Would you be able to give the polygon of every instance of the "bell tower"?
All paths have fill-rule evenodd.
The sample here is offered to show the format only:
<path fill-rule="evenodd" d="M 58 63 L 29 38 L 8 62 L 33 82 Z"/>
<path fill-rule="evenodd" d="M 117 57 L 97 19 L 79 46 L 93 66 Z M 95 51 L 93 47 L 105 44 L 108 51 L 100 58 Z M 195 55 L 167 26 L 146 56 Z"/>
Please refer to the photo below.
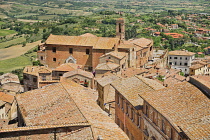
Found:
<path fill-rule="evenodd" d="M 125 26 L 124 19 L 122 18 L 120 18 L 116 20 L 116 36 L 118 39 L 119 37 L 121 41 L 125 40 Z"/>

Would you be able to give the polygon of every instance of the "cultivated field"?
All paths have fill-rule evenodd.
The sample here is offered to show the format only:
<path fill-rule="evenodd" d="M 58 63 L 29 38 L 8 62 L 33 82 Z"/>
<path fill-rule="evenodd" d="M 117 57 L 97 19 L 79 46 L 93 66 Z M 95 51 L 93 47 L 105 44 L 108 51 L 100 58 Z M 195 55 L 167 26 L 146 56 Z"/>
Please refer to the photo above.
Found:
<path fill-rule="evenodd" d="M 24 46 L 23 48 L 22 45 L 18 45 L 3 49 L 0 50 L 0 60 L 4 60 L 18 57 L 24 54 L 29 50 L 33 48 L 39 44 L 41 43 L 41 41 L 37 41 L 35 42 L 26 44 L 25 48 Z"/>
<path fill-rule="evenodd" d="M 19 37 L 21 38 L 18 38 L 5 42 L 0 43 L 0 49 L 2 49 L 12 45 L 16 45 L 17 44 L 22 43 L 27 40 L 23 37 Z M 1 56 L 0 55 L 0 57 L 1 57 Z"/>
<path fill-rule="evenodd" d="M 29 57 L 22 55 L 24 56 L 21 56 L 14 58 L 9 59 L 0 61 L 0 72 L 5 72 L 3 73 L 11 72 L 13 70 L 22 68 L 28 65 L 32 65 L 32 63 Z"/>
<path fill-rule="evenodd" d="M 16 33 L 17 32 L 13 30 L 9 30 L 1 29 L 0 32 L 0 36 L 5 36 Z"/>

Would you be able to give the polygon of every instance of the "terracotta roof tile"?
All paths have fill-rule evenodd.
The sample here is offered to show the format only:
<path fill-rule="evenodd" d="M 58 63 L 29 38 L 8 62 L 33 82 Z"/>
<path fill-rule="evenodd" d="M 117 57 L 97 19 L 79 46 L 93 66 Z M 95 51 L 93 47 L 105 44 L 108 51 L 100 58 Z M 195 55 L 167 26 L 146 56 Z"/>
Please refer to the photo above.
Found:
<path fill-rule="evenodd" d="M 185 132 L 190 139 L 208 139 L 210 135 L 210 126 L 209 128 L 210 123 L 209 120 L 210 114 L 209 109 L 210 111 L 210 103 L 208 98 L 197 88 L 191 84 L 187 82 L 183 82 L 167 88 L 152 92 L 145 92 L 144 94 L 140 94 L 141 97 L 145 100 L 159 112 L 172 124 L 177 128 L 178 128 L 178 126 Z"/>
<path fill-rule="evenodd" d="M 195 53 L 186 51 L 177 50 L 175 51 L 171 51 L 170 50 L 169 55 L 177 55 L 190 56 L 195 55 Z"/>
<path fill-rule="evenodd" d="M 97 37 L 97 36 L 90 33 L 86 33 L 82 35 L 79 36 L 90 37 Z"/>
<path fill-rule="evenodd" d="M 63 77 L 70 77 L 76 75 L 81 75 L 88 78 L 92 79 L 94 77 L 92 73 L 90 72 L 85 71 L 80 69 L 75 69 L 77 70 L 70 71 L 66 73 L 64 73 Z"/>
<path fill-rule="evenodd" d="M 198 69 L 204 67 L 204 65 L 199 64 L 195 64 L 190 67 L 188 68 L 193 69 Z"/>
<path fill-rule="evenodd" d="M 105 139 L 129 139 L 126 135 L 111 118 L 109 118 L 105 112 L 101 110 L 101 109 L 97 104 L 95 100 L 90 95 L 92 91 L 82 86 L 70 81 L 71 82 L 65 82 L 49 85 L 39 89 L 23 93 L 17 96 L 18 104 L 23 115 L 23 117 L 26 122 L 26 126 L 30 125 L 34 126 L 57 125 L 64 125 L 77 124 L 77 123 L 81 124 L 85 124 L 90 123 L 91 132 L 89 128 L 85 134 L 81 133 L 73 135 L 78 137 L 83 137 L 83 135 L 87 136 L 87 133 L 91 133 L 90 137 L 92 134 L 95 139 L 100 135 Z M 30 104 L 27 103 L 30 101 Z"/>
<path fill-rule="evenodd" d="M 14 99 L 14 96 L 7 94 L 3 92 L 0 92 L 0 100 L 6 102 L 10 103 L 11 105 Z"/>
<path fill-rule="evenodd" d="M 121 52 L 114 51 L 107 53 L 101 56 L 101 57 L 108 56 L 110 55 L 115 57 L 119 59 L 121 59 L 125 57 L 126 57 L 126 53 L 125 52 Z"/>
<path fill-rule="evenodd" d="M 82 68 L 82 65 L 75 64 L 73 63 L 64 63 L 66 64 L 61 64 L 60 66 L 56 67 L 56 69 L 52 71 L 72 71 L 79 68 Z"/>
<path fill-rule="evenodd" d="M 40 89 L 32 90 L 34 91 L 29 91 L 19 95 L 17 95 L 17 101 L 22 114 L 27 126 L 31 126 L 46 125 L 56 125 L 61 124 L 78 123 L 87 122 L 87 121 L 76 106 L 76 105 L 73 100 L 69 96 L 66 91 L 61 84 L 51 84 L 53 85 L 46 86 Z M 30 104 L 27 103 L 30 101 Z"/>
<path fill-rule="evenodd" d="M 157 82 L 150 79 L 145 78 L 138 76 L 133 76 L 133 77 L 121 79 L 112 83 L 113 87 L 123 95 L 134 107 L 139 105 L 143 105 L 143 100 L 137 95 L 145 92 L 149 92 L 162 88 L 164 88 L 161 84 Z"/>
<path fill-rule="evenodd" d="M 105 86 L 112 83 L 113 82 L 120 79 L 121 78 L 115 75 L 111 74 L 110 75 L 102 77 L 102 78 L 96 80 L 100 85 L 104 87 Z"/>
<path fill-rule="evenodd" d="M 104 63 L 98 64 L 96 68 L 94 69 L 99 70 L 113 70 L 119 67 L 121 65 L 115 64 L 117 63 L 108 62 L 106 63 Z"/>
<path fill-rule="evenodd" d="M 153 41 L 149 39 L 143 38 L 138 38 L 140 39 L 135 39 L 129 42 L 131 43 L 141 47 L 147 47 L 151 45 L 152 45 Z"/>
<path fill-rule="evenodd" d="M 197 75 L 195 76 L 190 76 L 192 77 L 201 83 L 208 87 L 210 87 L 210 76 L 208 75 L 209 76 Z"/>
<path fill-rule="evenodd" d="M 124 78 L 131 77 L 135 75 L 142 74 L 148 72 L 148 70 L 139 68 L 135 68 L 131 67 L 133 68 L 128 68 L 122 71 L 122 77 Z"/>
<path fill-rule="evenodd" d="M 94 137 L 96 138 L 100 135 L 103 139 L 128 139 L 127 135 L 125 134 L 111 118 L 109 118 L 105 112 L 101 110 L 101 108 L 97 105 L 95 100 L 94 100 L 90 97 L 88 92 L 83 92 L 85 91 L 80 89 L 82 88 L 83 89 L 85 88 L 75 83 L 71 82 L 71 84 L 67 83 L 64 83 L 63 85 L 71 96 L 77 105 L 78 107 L 91 125 Z"/>
<path fill-rule="evenodd" d="M 44 66 L 26 66 L 23 71 L 23 73 L 26 73 L 32 75 L 38 76 L 40 72 L 41 73 L 50 73 L 53 71 L 51 69 Z"/>
<path fill-rule="evenodd" d="M 57 35 L 53 35 L 51 34 L 46 41 L 46 44 L 64 45 L 82 46 L 92 46 L 94 50 L 95 49 L 113 49 L 113 47 L 119 43 L 119 38 L 110 38 L 102 37 L 84 36 L 69 36 Z"/>

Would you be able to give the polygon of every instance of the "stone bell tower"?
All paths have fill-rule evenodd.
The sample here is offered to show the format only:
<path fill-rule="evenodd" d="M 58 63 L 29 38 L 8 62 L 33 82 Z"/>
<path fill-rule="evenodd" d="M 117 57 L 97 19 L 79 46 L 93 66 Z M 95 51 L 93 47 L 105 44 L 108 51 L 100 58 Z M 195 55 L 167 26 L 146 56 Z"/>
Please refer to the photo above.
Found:
<path fill-rule="evenodd" d="M 124 41 L 125 39 L 125 23 L 123 18 L 120 18 L 116 20 L 116 36 L 118 39 L 119 37 L 121 41 Z"/>

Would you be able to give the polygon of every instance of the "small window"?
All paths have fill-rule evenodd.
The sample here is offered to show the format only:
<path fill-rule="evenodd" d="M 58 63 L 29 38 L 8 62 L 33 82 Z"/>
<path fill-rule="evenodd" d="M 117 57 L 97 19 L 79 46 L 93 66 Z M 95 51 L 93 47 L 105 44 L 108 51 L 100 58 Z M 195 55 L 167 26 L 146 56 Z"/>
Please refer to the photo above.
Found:
<path fill-rule="evenodd" d="M 187 57 L 184 59 L 187 60 Z"/>
<path fill-rule="evenodd" d="M 63 76 L 62 72 L 61 74 L 60 72 L 59 76 Z"/>
<path fill-rule="evenodd" d="M 163 119 L 162 121 L 162 130 L 161 128 L 162 132 L 166 133 L 165 132 L 165 123 Z"/>
<path fill-rule="evenodd" d="M 184 63 L 185 66 L 187 66 L 187 63 Z"/>
<path fill-rule="evenodd" d="M 187 71 L 187 69 L 184 70 Z"/>
<path fill-rule="evenodd" d="M 33 82 L 37 82 L 37 78 L 35 76 L 33 79 Z"/>
<path fill-rule="evenodd" d="M 128 116 L 128 105 L 129 104 L 125 103 L 125 110 L 126 108 L 125 112 Z"/>
<path fill-rule="evenodd" d="M 86 49 L 86 54 L 89 55 L 90 54 L 90 50 L 88 49 Z"/>
<path fill-rule="evenodd" d="M 121 109 L 124 110 L 123 105 L 123 98 L 121 98 L 120 103 Z"/>
<path fill-rule="evenodd" d="M 173 140 L 173 129 L 171 127 L 170 132 L 170 139 Z"/>
<path fill-rule="evenodd" d="M 148 106 L 146 104 L 146 110 L 145 113 L 147 117 L 148 115 Z"/>
<path fill-rule="evenodd" d="M 56 62 L 56 58 L 53 58 L 53 61 Z"/>
<path fill-rule="evenodd" d="M 180 57 L 180 61 L 182 58 L 183 57 Z"/>
<path fill-rule="evenodd" d="M 179 64 L 182 65 L 182 63 Z"/>
<path fill-rule="evenodd" d="M 43 56 L 41 56 L 40 59 L 43 60 Z"/>
<path fill-rule="evenodd" d="M 172 62 L 169 62 L 169 65 L 172 65 Z"/>
<path fill-rule="evenodd" d="M 140 123 L 141 119 L 140 116 L 137 116 L 137 125 L 140 129 L 140 127 L 141 121 Z"/>
<path fill-rule="evenodd" d="M 46 81 L 46 76 L 42 76 L 42 81 Z"/>
<path fill-rule="evenodd" d="M 120 105 L 121 98 L 118 94 L 118 101 L 117 99 L 118 103 L 117 101 L 119 107 Z"/>
<path fill-rule="evenodd" d="M 53 47 L 52 50 L 52 52 L 56 52 L 56 47 Z"/>
<path fill-rule="evenodd" d="M 172 57 L 169 58 L 172 59 Z"/>
<path fill-rule="evenodd" d="M 177 59 L 177 57 L 174 57 L 174 59 Z"/>
<path fill-rule="evenodd" d="M 69 48 L 69 53 L 72 54 L 73 54 L 73 48 Z"/>
<path fill-rule="evenodd" d="M 178 64 L 176 63 L 175 61 L 174 65 Z"/>

